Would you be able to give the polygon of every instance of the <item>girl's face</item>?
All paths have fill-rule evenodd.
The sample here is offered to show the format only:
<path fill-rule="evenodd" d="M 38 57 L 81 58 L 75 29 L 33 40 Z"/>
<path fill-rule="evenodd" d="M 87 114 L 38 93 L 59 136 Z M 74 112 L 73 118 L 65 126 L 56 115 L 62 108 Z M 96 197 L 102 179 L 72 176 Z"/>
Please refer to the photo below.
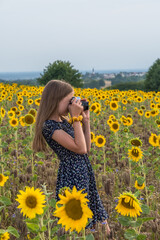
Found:
<path fill-rule="evenodd" d="M 59 105 L 58 112 L 60 116 L 63 115 L 63 116 L 67 116 L 69 112 L 68 107 L 70 101 L 74 95 L 74 91 L 73 91 L 69 94 L 59 102 Z"/>

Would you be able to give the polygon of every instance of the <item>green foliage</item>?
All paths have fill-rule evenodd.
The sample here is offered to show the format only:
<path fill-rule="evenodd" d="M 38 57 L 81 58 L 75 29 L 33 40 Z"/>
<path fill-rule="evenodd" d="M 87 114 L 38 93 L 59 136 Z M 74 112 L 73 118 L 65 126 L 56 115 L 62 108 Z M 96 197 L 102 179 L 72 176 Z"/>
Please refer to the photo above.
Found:
<path fill-rule="evenodd" d="M 89 81 L 84 81 L 84 88 L 95 88 L 99 89 L 104 86 L 105 86 L 105 81 L 102 79 L 99 80 L 89 79 Z"/>
<path fill-rule="evenodd" d="M 46 85 L 50 80 L 54 79 L 65 80 L 65 81 L 70 83 L 72 86 L 77 87 L 82 87 L 83 85 L 81 77 L 81 75 L 78 70 L 74 69 L 73 68 L 73 67 L 69 61 L 62 61 L 58 60 L 54 62 L 51 64 L 50 62 L 49 65 L 43 70 L 43 74 L 39 74 L 42 76 L 36 80 L 42 85 Z"/>
<path fill-rule="evenodd" d="M 124 82 L 122 83 L 126 83 L 133 82 L 131 83 L 139 82 L 145 80 L 145 76 L 122 76 L 121 73 L 118 74 L 114 77 L 116 78 L 111 79 L 107 79 L 111 81 L 112 85 L 118 84 Z"/>
<path fill-rule="evenodd" d="M 140 90 L 144 91 L 144 81 L 140 81 L 138 82 L 122 82 L 118 84 L 116 84 L 112 86 L 105 88 L 108 90 L 114 89 L 118 89 L 123 91 L 125 90 L 127 91 L 131 89 L 132 90 Z"/>
<path fill-rule="evenodd" d="M 158 58 L 149 69 L 146 75 L 145 84 L 145 91 L 160 91 L 160 59 Z"/>

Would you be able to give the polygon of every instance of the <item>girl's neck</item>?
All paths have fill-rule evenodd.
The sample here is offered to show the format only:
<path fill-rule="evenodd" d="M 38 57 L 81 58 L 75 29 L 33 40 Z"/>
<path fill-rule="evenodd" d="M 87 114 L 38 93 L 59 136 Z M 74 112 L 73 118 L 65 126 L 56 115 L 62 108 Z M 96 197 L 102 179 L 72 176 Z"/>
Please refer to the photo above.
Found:
<path fill-rule="evenodd" d="M 52 116 L 51 115 L 50 120 L 54 120 L 58 122 L 62 122 L 63 121 L 63 117 L 61 116 Z"/>

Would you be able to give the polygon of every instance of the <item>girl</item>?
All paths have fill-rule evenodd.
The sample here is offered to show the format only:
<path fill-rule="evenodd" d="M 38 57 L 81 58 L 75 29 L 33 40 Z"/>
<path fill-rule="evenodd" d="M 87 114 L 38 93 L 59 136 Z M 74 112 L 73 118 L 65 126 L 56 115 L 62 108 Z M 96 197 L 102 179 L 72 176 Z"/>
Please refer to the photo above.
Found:
<path fill-rule="evenodd" d="M 83 107 L 80 100 L 74 99 L 70 105 L 71 100 L 74 95 L 73 87 L 68 82 L 57 80 L 51 80 L 46 85 L 43 91 L 36 119 L 35 134 L 33 142 L 33 151 L 47 151 L 47 143 L 57 155 L 60 160 L 57 179 L 56 190 L 56 201 L 60 200 L 58 195 L 61 187 L 68 186 L 71 190 L 75 184 L 77 190 L 85 189 L 84 193 L 88 193 L 86 197 L 89 199 L 88 205 L 94 214 L 91 222 L 85 227 L 94 230 L 97 220 L 106 225 L 106 231 L 109 236 L 110 232 L 110 229 L 107 222 L 108 215 L 104 208 L 99 195 L 97 191 L 94 173 L 90 162 L 87 153 L 89 153 L 91 147 L 90 130 L 90 121 L 89 110 L 83 111 Z M 64 118 L 68 115 L 69 112 L 71 116 L 74 119 L 73 126 Z M 82 127 L 79 119 L 80 113 L 83 117 L 82 122 Z"/>

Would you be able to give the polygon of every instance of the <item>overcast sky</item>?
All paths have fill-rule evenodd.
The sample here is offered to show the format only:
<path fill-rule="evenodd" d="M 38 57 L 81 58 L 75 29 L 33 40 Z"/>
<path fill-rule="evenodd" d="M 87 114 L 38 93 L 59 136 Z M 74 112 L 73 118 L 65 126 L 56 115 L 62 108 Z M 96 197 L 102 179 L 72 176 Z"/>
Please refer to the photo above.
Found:
<path fill-rule="evenodd" d="M 160 19 L 160 0 L 0 0 L 0 72 L 23 71 L 42 71 L 48 64 L 58 60 L 69 61 L 77 70 L 89 70 L 94 67 L 95 70 L 124 69 L 148 69 L 156 59 L 160 57 L 160 31 L 159 27 Z"/>

